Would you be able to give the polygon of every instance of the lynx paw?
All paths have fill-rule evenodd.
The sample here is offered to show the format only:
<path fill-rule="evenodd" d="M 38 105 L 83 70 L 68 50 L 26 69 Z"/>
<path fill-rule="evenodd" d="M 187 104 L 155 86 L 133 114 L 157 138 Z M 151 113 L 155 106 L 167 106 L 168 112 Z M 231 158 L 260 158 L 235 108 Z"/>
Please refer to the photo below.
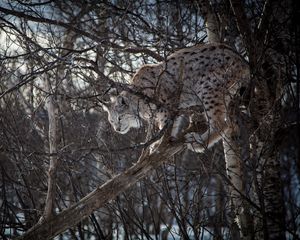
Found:
<path fill-rule="evenodd" d="M 162 140 L 161 139 L 151 144 L 149 147 L 150 154 L 154 153 L 155 152 L 156 152 L 160 145 Z"/>

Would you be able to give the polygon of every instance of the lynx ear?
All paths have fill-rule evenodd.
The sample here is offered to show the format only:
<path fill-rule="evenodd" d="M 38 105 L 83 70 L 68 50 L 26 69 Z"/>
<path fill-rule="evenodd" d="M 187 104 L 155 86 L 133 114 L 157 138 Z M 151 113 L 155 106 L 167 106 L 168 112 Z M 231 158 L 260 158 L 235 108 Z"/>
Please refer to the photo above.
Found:
<path fill-rule="evenodd" d="M 111 88 L 106 92 L 110 95 L 113 96 L 117 96 L 119 94 L 117 89 L 115 88 Z"/>
<path fill-rule="evenodd" d="M 118 92 L 116 88 L 111 88 L 106 92 L 109 94 L 110 100 L 111 102 L 115 102 L 117 98 L 118 94 Z"/>

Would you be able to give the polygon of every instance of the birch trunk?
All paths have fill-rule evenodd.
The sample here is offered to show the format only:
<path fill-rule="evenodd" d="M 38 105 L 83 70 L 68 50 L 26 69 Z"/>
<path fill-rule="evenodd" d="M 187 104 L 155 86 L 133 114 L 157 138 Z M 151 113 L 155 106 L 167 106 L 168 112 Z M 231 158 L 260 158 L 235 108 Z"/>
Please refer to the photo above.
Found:
<path fill-rule="evenodd" d="M 249 218 L 246 216 L 247 208 L 242 201 L 241 194 L 245 195 L 242 173 L 241 151 L 240 146 L 239 135 L 240 135 L 236 117 L 238 117 L 234 115 L 227 116 L 227 123 L 231 129 L 226 133 L 226 136 L 223 140 L 223 144 L 226 166 L 226 170 L 228 178 L 231 184 L 229 187 L 229 193 L 232 205 L 233 205 L 236 222 L 237 222 L 239 227 L 241 236 L 243 236 L 243 239 L 250 239 L 249 229 L 253 229 L 253 225 Z M 200 0 L 199 3 L 202 7 L 202 12 L 204 16 L 206 27 L 207 32 L 208 42 L 212 43 L 215 42 L 221 42 L 220 36 L 220 32 L 218 20 L 208 0 Z M 230 110 L 231 106 L 227 106 L 229 112 L 234 112 L 238 109 L 231 109 Z"/>
<path fill-rule="evenodd" d="M 53 216 L 54 212 L 54 207 L 56 187 L 56 172 L 58 161 L 57 155 L 54 153 L 57 153 L 57 113 L 58 115 L 57 107 L 55 103 L 54 96 L 52 93 L 52 90 L 50 86 L 50 82 L 46 80 L 45 83 L 47 92 L 50 94 L 47 100 L 47 108 L 49 123 L 48 137 L 49 141 L 49 148 L 50 158 L 48 174 L 48 187 L 46 200 L 45 205 L 44 212 L 40 221 L 43 221 L 49 219 Z"/>
<path fill-rule="evenodd" d="M 58 102 L 58 96 L 54 95 L 57 90 L 52 89 L 50 79 L 46 79 L 45 84 L 46 91 L 49 95 L 46 102 L 46 107 L 47 109 L 49 122 L 48 126 L 49 152 L 50 156 L 49 160 L 48 179 L 48 185 L 47 194 L 46 198 L 44 211 L 42 216 L 39 221 L 42 221 L 49 218 L 53 217 L 55 211 L 54 206 L 56 194 L 56 177 L 58 163 L 58 159 L 57 155 L 58 149 L 57 143 L 59 138 L 58 133 L 58 119 L 59 105 L 60 107 L 60 111 L 64 113 L 66 102 L 63 98 L 61 102 Z M 65 80 L 67 88 L 71 89 L 70 79 L 68 77 L 65 73 L 65 65 L 62 63 L 57 70 L 55 81 L 56 86 Z M 68 49 L 72 49 L 74 45 L 74 40 L 75 36 L 73 32 L 67 32 L 63 44 L 63 48 Z M 68 50 L 63 50 L 60 54 L 60 58 L 63 60 L 68 53 Z"/>
<path fill-rule="evenodd" d="M 210 4 L 209 0 L 199 0 L 198 3 L 200 10 L 204 18 L 207 35 L 208 42 L 212 43 L 216 42 L 220 42 L 220 38 L 219 23 L 217 16 L 214 12 Z"/>
<path fill-rule="evenodd" d="M 235 221 L 239 228 L 240 234 L 242 239 L 254 239 L 253 222 L 249 216 L 249 212 L 247 204 L 244 200 L 245 192 L 245 184 L 243 181 L 243 170 L 242 165 L 243 165 L 241 153 L 242 151 L 241 146 L 240 133 L 239 126 L 231 120 L 230 125 L 231 123 L 230 129 L 223 140 L 223 145 L 225 158 L 227 177 L 230 182 L 229 189 L 229 193 L 235 216 Z"/>

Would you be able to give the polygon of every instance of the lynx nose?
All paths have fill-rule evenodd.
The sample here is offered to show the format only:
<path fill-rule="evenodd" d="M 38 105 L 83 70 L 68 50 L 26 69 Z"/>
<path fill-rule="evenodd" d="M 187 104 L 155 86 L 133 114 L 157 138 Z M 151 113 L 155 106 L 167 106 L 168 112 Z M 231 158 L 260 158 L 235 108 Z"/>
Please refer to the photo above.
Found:
<path fill-rule="evenodd" d="M 114 129 L 118 132 L 120 132 L 121 128 L 122 127 L 118 126 Z"/>

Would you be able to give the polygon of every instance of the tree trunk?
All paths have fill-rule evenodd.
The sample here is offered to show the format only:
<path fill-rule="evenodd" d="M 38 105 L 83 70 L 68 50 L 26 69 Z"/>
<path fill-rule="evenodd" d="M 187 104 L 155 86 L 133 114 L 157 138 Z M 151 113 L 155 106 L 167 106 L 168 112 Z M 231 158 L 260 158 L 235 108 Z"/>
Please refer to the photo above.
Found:
<path fill-rule="evenodd" d="M 220 42 L 220 34 L 219 23 L 217 17 L 210 4 L 209 0 L 198 0 L 198 4 L 201 12 L 204 18 L 206 30 L 207 34 L 208 42 L 212 43 L 216 42 Z"/>
<path fill-rule="evenodd" d="M 229 187 L 229 193 L 231 201 L 234 209 L 236 221 L 240 229 L 241 235 L 246 239 L 251 238 L 251 232 L 253 235 L 253 231 L 249 231 L 249 229 L 253 229 L 253 225 L 249 218 L 246 215 L 246 207 L 242 199 L 241 194 L 245 195 L 242 173 L 241 150 L 239 138 L 239 127 L 237 123 L 236 114 L 232 114 L 239 110 L 237 109 L 231 109 L 236 106 L 234 102 L 231 106 L 227 106 L 229 112 L 233 112 L 227 115 L 227 123 L 231 129 L 226 133 L 226 136 L 223 140 L 223 144 L 226 166 L 226 170 L 228 178 L 231 184 Z M 218 23 L 216 16 L 208 0 L 202 0 L 198 2 L 202 7 L 202 12 L 205 18 L 208 40 L 209 43 L 217 42 L 221 42 Z"/>
<path fill-rule="evenodd" d="M 285 219 L 283 199 L 282 188 L 280 173 L 280 168 L 279 159 L 273 144 L 271 143 L 271 147 L 267 151 L 267 156 L 265 168 L 264 182 L 263 189 L 266 219 L 267 229 L 265 239 L 285 239 Z"/>
<path fill-rule="evenodd" d="M 257 155 L 260 156 L 258 165 L 262 166 L 262 180 L 255 185 L 263 191 L 258 191 L 261 207 L 261 213 L 263 217 L 263 223 L 264 239 L 285 239 L 284 229 L 283 196 L 280 181 L 280 165 L 274 145 L 274 134 L 278 126 L 276 119 L 280 109 L 275 109 L 275 105 L 279 104 L 276 99 L 280 97 L 279 86 L 282 81 L 282 64 L 280 53 L 285 52 L 287 44 L 286 33 L 288 27 L 290 6 L 288 1 L 266 1 L 256 35 L 252 31 L 248 22 L 246 13 L 240 0 L 230 0 L 231 6 L 235 15 L 238 27 L 249 55 L 250 66 L 252 72 L 256 73 L 250 87 L 255 91 L 250 103 L 250 109 L 252 118 L 258 123 L 259 127 L 255 132 L 255 137 L 258 141 L 257 145 L 259 146 Z M 271 23 L 276 24 L 276 32 L 271 32 Z"/>
<path fill-rule="evenodd" d="M 49 128 L 48 132 L 49 146 L 50 159 L 48 174 L 48 185 L 47 196 L 46 198 L 44 212 L 42 216 L 39 221 L 43 221 L 52 217 L 54 213 L 54 207 L 56 188 L 56 173 L 57 169 L 58 159 L 57 155 L 50 155 L 56 153 L 57 153 L 57 130 L 58 112 L 57 105 L 55 102 L 53 92 L 50 86 L 50 81 L 49 83 L 48 78 L 45 82 L 47 91 L 51 94 L 48 98 L 47 107 L 48 116 L 49 120 Z"/>

